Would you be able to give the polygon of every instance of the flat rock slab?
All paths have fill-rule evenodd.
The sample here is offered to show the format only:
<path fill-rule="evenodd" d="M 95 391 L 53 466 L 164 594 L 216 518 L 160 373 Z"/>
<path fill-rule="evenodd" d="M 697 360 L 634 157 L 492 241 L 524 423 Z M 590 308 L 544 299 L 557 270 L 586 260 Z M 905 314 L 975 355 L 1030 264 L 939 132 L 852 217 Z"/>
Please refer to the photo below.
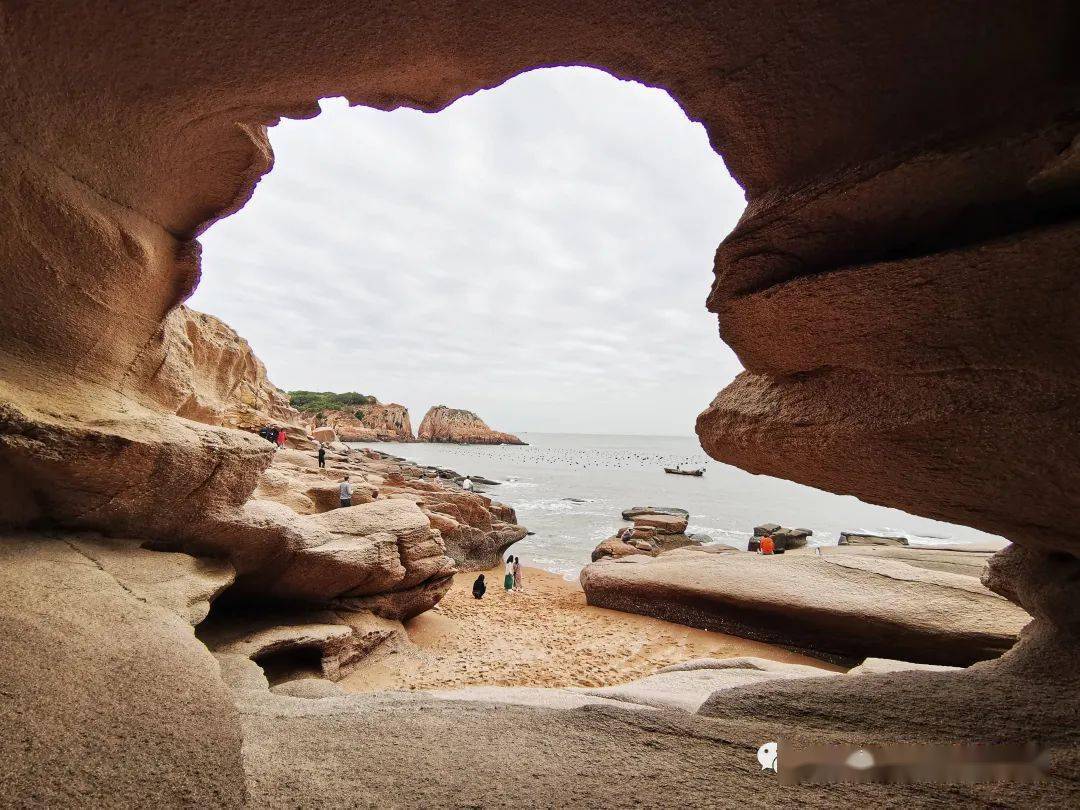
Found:
<path fill-rule="evenodd" d="M 639 555 L 599 561 L 584 568 L 580 577 L 589 604 L 648 615 L 697 627 L 788 646 L 827 656 L 900 658 L 914 662 L 963 666 L 999 655 L 1014 644 L 1018 632 L 1031 618 L 1025 611 L 983 587 L 974 577 L 916 566 L 896 559 L 835 551 L 827 556 L 804 553 L 770 557 L 747 554 L 708 554 L 692 549 L 681 549 L 655 558 Z"/>
<path fill-rule="evenodd" d="M 682 534 L 686 529 L 689 521 L 685 517 L 669 515 L 640 515 L 633 518 L 635 528 L 644 527 L 656 529 L 658 533 L 671 534 Z"/>
<path fill-rule="evenodd" d="M 670 507 L 636 506 L 623 510 L 622 515 L 624 520 L 633 521 L 637 516 L 650 515 L 665 515 L 685 518 L 689 519 L 689 512 L 685 509 Z"/>
<path fill-rule="evenodd" d="M 777 662 L 755 657 L 737 657 L 729 659 L 698 659 L 665 668 L 654 674 L 628 683 L 609 687 L 572 690 L 588 695 L 613 699 L 631 704 L 696 712 L 715 692 L 736 687 L 761 684 L 769 681 L 838 676 L 838 673 L 810 666 Z"/>

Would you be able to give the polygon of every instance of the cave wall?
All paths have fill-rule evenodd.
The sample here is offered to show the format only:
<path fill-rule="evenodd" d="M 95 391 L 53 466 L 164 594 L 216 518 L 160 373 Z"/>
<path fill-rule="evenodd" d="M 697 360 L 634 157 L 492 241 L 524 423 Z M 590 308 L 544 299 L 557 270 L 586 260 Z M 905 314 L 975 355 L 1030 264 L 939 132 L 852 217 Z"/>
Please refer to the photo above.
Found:
<path fill-rule="evenodd" d="M 103 436 L 95 452 L 115 461 L 116 436 L 176 434 L 186 452 L 150 454 L 158 467 L 191 462 L 213 441 L 216 460 L 236 469 L 229 487 L 253 486 L 267 454 L 226 432 L 206 433 L 163 413 L 150 394 L 153 368 L 143 361 L 166 316 L 198 284 L 199 233 L 244 203 L 273 162 L 265 125 L 315 114 L 317 98 L 342 94 L 357 104 L 434 110 L 531 67 L 582 63 L 668 89 L 692 119 L 701 122 L 749 198 L 743 219 L 718 250 L 710 307 L 747 371 L 702 414 L 697 427 L 706 449 L 717 459 L 1032 542 L 1080 547 L 1080 530 L 1068 521 L 1080 498 L 1075 329 L 1078 155 L 1077 11 L 1074 4 L 823 2 L 436 2 L 271 4 L 250 2 L 135 5 L 101 2 L 0 5 L 0 105 L 7 111 L 0 132 L 0 260 L 5 285 L 0 301 L 0 447 L 21 472 L 20 495 L 56 521 L 109 527 L 119 483 L 69 501 L 41 493 L 75 471 L 51 448 L 58 442 L 84 449 L 86 427 Z M 214 468 L 186 497 L 198 509 L 220 473 Z M 31 511 L 8 504 L 0 514 L 15 523 Z"/>

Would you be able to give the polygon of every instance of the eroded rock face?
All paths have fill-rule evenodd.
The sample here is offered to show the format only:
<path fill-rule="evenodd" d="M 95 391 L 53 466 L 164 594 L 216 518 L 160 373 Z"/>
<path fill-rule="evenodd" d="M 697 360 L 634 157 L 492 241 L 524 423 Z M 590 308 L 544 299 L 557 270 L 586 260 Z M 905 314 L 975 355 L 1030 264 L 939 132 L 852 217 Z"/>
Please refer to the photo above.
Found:
<path fill-rule="evenodd" d="M 397 441 L 408 442 L 415 440 L 408 411 L 403 405 L 392 403 L 385 404 L 377 402 L 356 407 L 351 410 L 323 410 L 320 415 L 311 415 L 308 420 L 308 425 L 313 428 L 327 426 L 335 430 L 341 442 L 393 442 Z"/>
<path fill-rule="evenodd" d="M 302 415 L 290 406 L 288 397 L 268 380 L 265 366 L 253 352 L 248 342 L 218 318 L 181 306 L 171 312 L 164 322 L 160 349 L 161 363 L 148 385 L 148 392 L 164 407 L 183 417 L 208 424 L 241 429 L 251 432 L 267 425 L 281 425 L 301 439 Z"/>
<path fill-rule="evenodd" d="M 465 444 L 511 444 L 520 445 L 525 443 L 514 435 L 493 430 L 479 417 L 470 411 L 450 408 L 441 405 L 430 408 L 424 417 L 417 434 L 419 441 Z"/>
<path fill-rule="evenodd" d="M 746 214 L 718 251 L 711 307 L 747 370 L 698 420 L 699 437 L 715 459 L 1001 534 L 1022 545 L 1024 561 L 1004 555 L 1001 588 L 1039 618 L 1001 667 L 969 673 L 899 673 L 862 689 L 781 687 L 767 695 L 730 689 L 713 709 L 729 728 L 527 711 L 498 716 L 497 737 L 541 761 L 555 739 L 590 778 L 571 784 L 555 769 L 512 783 L 521 793 L 581 804 L 619 783 L 646 803 L 711 796 L 720 749 L 736 791 L 781 802 L 786 795 L 745 773 L 745 749 L 794 721 L 909 735 L 914 725 L 985 737 L 1043 738 L 1076 748 L 1073 694 L 1059 682 L 1076 642 L 1069 615 L 1044 606 L 1077 604 L 1075 579 L 1056 580 L 1054 564 L 1072 566 L 1080 549 L 1077 304 L 1077 90 L 1073 4 L 1063 0 L 1031 4 L 951 3 L 921 15 L 904 5 L 734 2 L 711 6 L 654 2 L 516 6 L 478 2 L 466 10 L 372 2 L 361 16 L 343 4 L 142 6 L 119 12 L 108 3 L 6 4 L 0 26 L 0 264 L 7 276 L 0 314 L 0 523 L 81 527 L 167 539 L 187 538 L 192 526 L 247 525 L 246 503 L 270 460 L 270 450 L 236 432 L 183 419 L 158 399 L 164 327 L 199 279 L 199 233 L 243 204 L 272 163 L 265 125 L 317 114 L 316 99 L 333 95 L 384 109 L 409 106 L 431 111 L 537 65 L 588 64 L 668 90 L 708 135 L 748 194 Z M 491 733 L 491 722 L 470 711 L 400 717 L 392 710 L 346 717 L 273 712 L 246 716 L 254 804 L 288 803 L 297 761 L 339 761 L 353 784 L 328 779 L 310 786 L 323 805 L 357 792 L 429 804 L 446 798 L 446 781 L 402 761 L 427 759 L 449 731 L 471 739 Z M 184 743 L 149 736 L 136 751 L 168 756 L 167 778 L 148 790 L 120 779 L 89 802 L 175 803 L 177 779 L 192 778 L 182 799 L 212 806 L 239 802 L 235 728 L 207 706 L 222 707 L 207 662 L 181 640 L 161 654 L 180 671 L 128 669 L 130 684 L 75 655 L 64 661 L 131 708 L 123 717 L 160 716 L 160 681 L 184 684 L 175 712 Z M 42 627 L 62 653 L 131 641 L 114 631 L 132 616 L 125 595 L 90 626 L 58 616 Z M 1028 787 L 962 788 L 965 799 L 1034 806 Z M 37 767 L 46 776 L 99 763 L 82 742 Z M 79 724 L 80 706 L 53 702 L 62 722 L 31 728 L 54 743 Z M 482 774 L 492 752 L 458 746 L 449 773 Z M 1059 679 L 1037 690 L 1021 677 L 1002 690 L 1003 670 L 1032 671 L 1051 661 Z M 516 776 L 460 784 L 462 798 L 480 804 Z M 636 762 L 658 751 L 687 770 L 642 776 Z M 902 790 L 906 806 L 940 804 L 938 792 L 911 786 Z M 126 657 L 143 664 L 160 640 L 142 633 Z M 853 807 L 897 794 L 838 789 Z M 265 515 L 250 528 L 274 536 L 294 529 Z M 21 667 L 36 651 L 16 646 L 0 658 Z M 914 718 L 911 707 L 932 693 L 940 704 Z M 40 796 L 39 783 L 16 782 L 16 796 Z M 1054 784 L 1075 797 L 1075 768 Z M 213 741 L 194 741 L 191 717 Z M 18 581 L 5 584 L 5 596 L 24 596 Z M 911 69 L 911 42 L 918 41 L 919 69 Z M 125 753 L 106 751 L 109 773 Z"/>
<path fill-rule="evenodd" d="M 915 662 L 962 665 L 997 656 L 1010 648 L 1032 616 L 983 587 L 974 576 L 936 570 L 878 555 L 862 556 L 856 546 L 820 556 L 803 552 L 770 557 L 733 551 L 719 553 L 684 548 L 652 557 L 641 555 L 595 562 L 582 570 L 581 580 L 589 604 L 635 612 L 685 624 L 842 657 L 898 657 Z"/>

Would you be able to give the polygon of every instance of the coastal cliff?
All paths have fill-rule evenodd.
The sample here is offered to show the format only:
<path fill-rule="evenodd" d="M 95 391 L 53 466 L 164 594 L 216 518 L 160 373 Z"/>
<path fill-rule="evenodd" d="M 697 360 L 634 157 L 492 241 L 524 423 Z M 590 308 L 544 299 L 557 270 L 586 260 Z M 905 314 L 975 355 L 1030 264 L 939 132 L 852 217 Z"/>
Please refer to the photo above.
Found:
<path fill-rule="evenodd" d="M 303 430 L 303 415 L 290 405 L 288 396 L 269 381 L 265 366 L 254 353 L 248 342 L 221 320 L 213 316 L 180 305 L 164 319 L 156 348 L 163 356 L 146 390 L 157 403 L 180 416 L 210 425 L 254 431 L 267 424 L 282 425 L 297 433 Z"/>
<path fill-rule="evenodd" d="M 429 409 L 420 425 L 417 436 L 418 440 L 423 442 L 469 444 L 507 444 L 522 445 L 527 444 L 518 437 L 508 433 L 493 430 L 476 414 L 467 410 L 450 408 L 444 405 L 438 405 Z"/>
<path fill-rule="evenodd" d="M 308 429 L 313 430 L 320 427 L 331 427 L 341 442 L 411 442 L 415 440 L 408 410 L 405 406 L 395 403 L 384 403 L 376 402 L 345 409 L 324 410 L 317 414 L 311 415 L 307 420 Z"/>

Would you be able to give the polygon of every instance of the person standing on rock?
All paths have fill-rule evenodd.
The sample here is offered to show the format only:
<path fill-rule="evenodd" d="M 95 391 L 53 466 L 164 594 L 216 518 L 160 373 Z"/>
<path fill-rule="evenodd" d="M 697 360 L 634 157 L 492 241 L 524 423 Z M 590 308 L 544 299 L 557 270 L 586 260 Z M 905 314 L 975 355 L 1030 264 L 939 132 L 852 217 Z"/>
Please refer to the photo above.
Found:
<path fill-rule="evenodd" d="M 465 491 L 472 491 L 473 485 L 471 479 L 467 477 L 463 480 L 462 486 Z"/>
<path fill-rule="evenodd" d="M 349 481 L 349 476 L 345 475 L 344 479 L 339 485 L 340 508 L 350 507 L 351 505 L 352 486 Z"/>
<path fill-rule="evenodd" d="M 325 468 L 326 464 L 326 451 L 324 443 L 320 443 L 318 451 L 318 464 L 319 468 Z"/>
<path fill-rule="evenodd" d="M 278 449 L 282 448 L 285 444 L 287 439 L 287 433 L 284 428 L 280 428 L 277 434 L 276 441 Z"/>
<path fill-rule="evenodd" d="M 507 593 L 511 593 L 514 587 L 514 556 L 508 556 L 506 562 L 504 580 L 504 588 Z"/>
<path fill-rule="evenodd" d="M 277 442 L 278 428 L 271 426 L 267 428 L 267 438 L 273 445 L 277 446 Z"/>
<path fill-rule="evenodd" d="M 513 570 L 514 584 L 514 590 L 521 591 L 523 590 L 523 584 L 520 560 L 516 555 L 514 558 Z"/>

